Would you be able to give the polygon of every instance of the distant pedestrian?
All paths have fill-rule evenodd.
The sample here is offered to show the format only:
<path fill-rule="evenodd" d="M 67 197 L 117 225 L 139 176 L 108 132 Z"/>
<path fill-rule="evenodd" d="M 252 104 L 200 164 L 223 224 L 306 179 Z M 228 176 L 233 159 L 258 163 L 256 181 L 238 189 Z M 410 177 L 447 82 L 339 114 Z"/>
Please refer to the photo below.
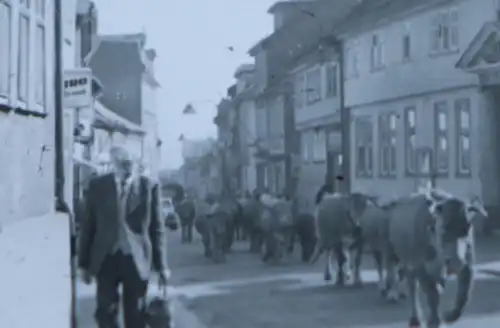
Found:
<path fill-rule="evenodd" d="M 184 198 L 175 204 L 175 209 L 180 218 L 181 228 L 181 243 L 191 243 L 193 239 L 193 227 L 196 214 L 196 210 L 195 206 L 194 199 L 187 195 Z"/>
<path fill-rule="evenodd" d="M 315 204 L 317 207 L 322 200 L 325 194 L 330 194 L 334 192 L 334 187 L 333 182 L 329 174 L 328 173 L 325 177 L 325 181 L 316 194 L 315 200 Z"/>
<path fill-rule="evenodd" d="M 160 213 L 159 187 L 148 179 L 133 171 L 133 164 L 127 151 L 121 147 L 114 147 L 109 151 L 114 172 L 93 179 L 89 184 L 86 206 L 86 216 L 82 223 L 80 235 L 79 262 L 84 282 L 89 283 L 95 278 L 97 285 L 97 306 L 95 317 L 99 328 L 118 328 L 118 316 L 120 300 L 118 289 L 122 287 L 124 322 L 126 328 L 145 328 L 144 302 L 152 270 L 158 274 L 160 285 L 166 286 L 168 274 L 166 262 L 166 239 L 165 226 Z"/>

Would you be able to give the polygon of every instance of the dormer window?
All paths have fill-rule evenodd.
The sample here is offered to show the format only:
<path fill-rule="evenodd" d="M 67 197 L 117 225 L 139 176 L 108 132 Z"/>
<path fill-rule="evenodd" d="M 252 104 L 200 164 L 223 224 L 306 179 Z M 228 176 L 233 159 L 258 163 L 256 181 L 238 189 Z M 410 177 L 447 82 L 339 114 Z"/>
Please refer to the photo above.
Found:
<path fill-rule="evenodd" d="M 458 23 L 459 17 L 457 9 L 452 9 L 447 11 L 437 13 L 433 15 L 431 23 L 432 27 L 431 42 L 431 52 L 436 53 L 448 52 L 457 50 L 459 46 L 459 27 Z"/>

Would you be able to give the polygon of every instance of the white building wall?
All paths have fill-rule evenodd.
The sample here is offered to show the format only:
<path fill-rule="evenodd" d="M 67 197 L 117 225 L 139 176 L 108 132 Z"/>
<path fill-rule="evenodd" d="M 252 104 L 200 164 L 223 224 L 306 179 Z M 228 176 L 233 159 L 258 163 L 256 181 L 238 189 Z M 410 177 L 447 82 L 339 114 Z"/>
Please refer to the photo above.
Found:
<path fill-rule="evenodd" d="M 146 132 L 143 143 L 143 162 L 149 174 L 153 176 L 158 176 L 160 161 L 160 148 L 156 146 L 159 135 L 159 126 L 157 110 L 157 88 L 146 81 L 143 81 L 142 86 L 142 127 Z"/>
<path fill-rule="evenodd" d="M 487 0 L 480 2 L 469 0 L 457 0 L 445 5 L 407 13 L 393 19 L 380 20 L 382 23 L 367 30 L 346 35 L 346 80 L 345 84 L 346 106 L 351 109 L 352 117 L 351 123 L 352 157 L 351 168 L 353 189 L 363 190 L 377 195 L 382 198 L 403 194 L 415 190 L 417 183 L 416 179 L 405 174 L 404 107 L 415 106 L 417 113 L 417 146 L 433 146 L 434 138 L 434 103 L 438 101 L 446 101 L 448 105 L 449 174 L 445 176 L 436 178 L 438 186 L 465 196 L 476 195 L 481 196 L 479 149 L 479 136 L 478 123 L 480 119 L 483 95 L 479 89 L 477 76 L 455 68 L 458 59 L 485 22 L 496 20 L 497 1 Z M 456 172 L 456 133 L 454 100 L 465 98 L 471 100 L 471 133 L 472 173 L 470 177 L 457 177 Z M 397 178 L 384 178 L 379 176 L 378 125 L 379 114 L 393 112 L 398 114 L 397 133 Z M 371 117 L 373 121 L 373 177 L 363 178 L 356 175 L 355 120 L 361 115 Z M 456 10 L 458 14 L 458 47 L 446 53 L 431 53 L 431 22 L 436 13 L 449 11 Z M 373 71 L 370 66 L 371 42 L 375 33 L 384 45 L 383 56 L 384 66 Z M 404 34 L 409 33 L 411 40 L 411 53 L 409 59 L 403 59 L 402 42 Z M 357 53 L 357 72 L 353 72 L 351 64 L 353 53 Z"/>
<path fill-rule="evenodd" d="M 20 40 L 19 25 L 19 1 L 12 1 L 12 14 L 8 32 L 4 34 L 7 29 L 0 30 L 0 36 L 8 35 L 10 42 L 0 37 L 1 58 L 9 53 L 8 66 L 0 66 L 0 74 L 9 73 L 9 93 L 0 95 L 0 104 L 16 107 L 20 106 L 30 111 L 44 112 L 46 117 L 26 116 L 12 111 L 7 114 L 0 111 L 0 156 L 2 163 L 0 173 L 0 259 L 2 266 L 0 276 L 0 305 L 0 319 L 3 327 L 38 327 L 41 323 L 48 327 L 67 327 L 69 318 L 70 291 L 69 240 L 69 221 L 66 216 L 54 213 L 54 65 L 53 61 L 54 37 L 54 1 L 45 1 L 45 15 L 43 21 L 45 25 L 45 71 L 42 78 L 45 88 L 45 106 L 38 106 L 36 99 L 37 76 L 32 75 L 41 72 L 37 61 L 41 58 L 40 51 L 29 50 L 28 97 L 24 103 L 19 103 L 18 76 L 18 62 L 24 58 L 18 53 Z M 63 5 L 63 13 L 64 29 L 71 29 L 74 36 L 74 0 L 64 0 Z M 30 37 L 29 49 L 36 49 L 40 40 L 37 36 L 35 18 L 30 25 Z M 65 148 L 65 166 L 70 166 L 69 161 L 72 138 L 66 133 Z M 74 58 L 69 46 L 64 51 L 66 66 L 71 68 Z M 32 19 L 36 14 L 34 4 L 29 12 Z M 71 184 L 71 174 L 66 174 L 66 183 Z M 66 198 L 71 196 L 70 190 L 66 188 Z M 63 121 L 67 124 L 69 119 L 67 115 Z M 35 271 L 37 279 L 32 278 Z M 50 294 L 50 302 L 46 301 Z"/>
<path fill-rule="evenodd" d="M 248 145 L 253 143 L 257 135 L 256 126 L 256 109 L 255 102 L 250 100 L 242 102 L 241 107 L 241 123 L 244 124 L 243 131 L 245 145 L 241 145 L 243 146 L 242 150 L 247 152 L 248 161 L 243 170 L 242 175 L 242 180 L 244 184 L 243 189 L 245 191 L 247 190 L 251 192 L 257 188 L 256 160 L 253 154 L 255 150 L 254 147 L 249 147 Z"/>

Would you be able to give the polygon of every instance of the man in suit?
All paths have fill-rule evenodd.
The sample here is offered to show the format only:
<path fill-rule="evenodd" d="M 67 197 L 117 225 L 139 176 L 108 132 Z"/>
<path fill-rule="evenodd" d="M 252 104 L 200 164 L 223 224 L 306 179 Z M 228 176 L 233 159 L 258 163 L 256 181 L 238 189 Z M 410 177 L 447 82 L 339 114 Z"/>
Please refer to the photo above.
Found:
<path fill-rule="evenodd" d="M 166 261 L 166 234 L 160 207 L 160 193 L 158 185 L 134 171 L 134 165 L 127 151 L 121 147 L 114 147 L 109 151 L 114 172 L 93 179 L 89 184 L 85 219 L 82 223 L 80 235 L 79 263 L 85 283 L 89 283 L 95 278 L 97 285 L 97 306 L 95 317 L 99 328 L 118 328 L 119 297 L 118 288 L 122 285 L 124 322 L 126 328 L 145 328 L 145 319 L 144 310 L 147 287 L 153 271 L 158 272 L 160 284 L 166 285 L 168 276 Z"/>

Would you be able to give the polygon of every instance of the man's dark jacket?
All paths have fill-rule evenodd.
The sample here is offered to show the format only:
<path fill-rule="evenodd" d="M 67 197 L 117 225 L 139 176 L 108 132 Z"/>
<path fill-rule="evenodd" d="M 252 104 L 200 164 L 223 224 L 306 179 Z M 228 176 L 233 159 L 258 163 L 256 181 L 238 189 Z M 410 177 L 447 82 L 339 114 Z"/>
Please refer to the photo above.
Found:
<path fill-rule="evenodd" d="M 159 272 L 166 269 L 166 232 L 160 209 L 160 193 L 158 185 L 153 183 L 145 177 L 140 177 L 131 183 L 130 190 L 127 201 L 127 207 L 125 220 L 128 227 L 133 233 L 128 234 L 131 253 L 141 278 L 145 280 L 149 279 L 152 270 Z M 94 275 L 97 274 L 105 257 L 111 253 L 118 240 L 119 223 L 118 218 L 118 197 L 114 174 L 106 174 L 92 180 L 89 185 L 85 218 L 82 223 L 80 229 L 79 258 L 79 266 Z"/>

